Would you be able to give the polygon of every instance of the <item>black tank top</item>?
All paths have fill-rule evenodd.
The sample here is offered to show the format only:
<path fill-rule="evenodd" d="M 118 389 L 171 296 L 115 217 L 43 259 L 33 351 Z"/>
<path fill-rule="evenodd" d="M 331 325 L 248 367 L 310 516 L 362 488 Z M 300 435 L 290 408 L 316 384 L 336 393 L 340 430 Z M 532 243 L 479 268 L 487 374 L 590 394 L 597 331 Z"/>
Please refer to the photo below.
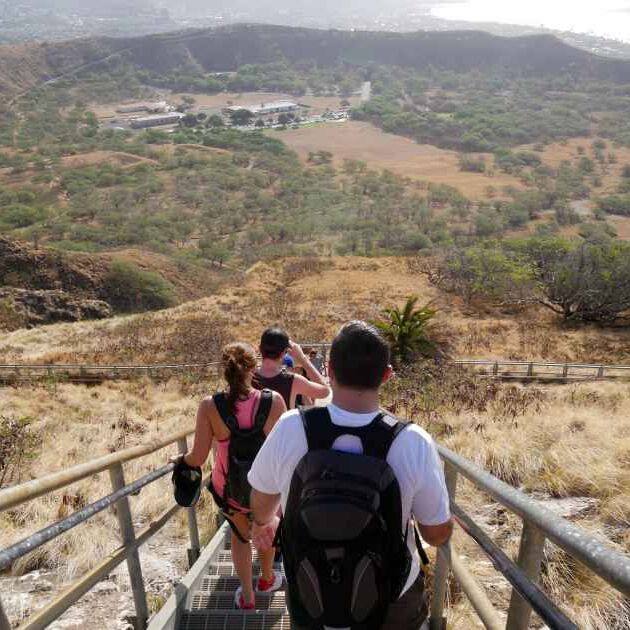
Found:
<path fill-rule="evenodd" d="M 260 390 L 265 389 L 269 389 L 278 393 L 282 396 L 288 409 L 290 409 L 291 401 L 291 395 L 294 379 L 294 375 L 283 370 L 280 373 L 273 377 L 264 377 L 257 370 L 254 374 L 252 385 L 255 388 Z"/>

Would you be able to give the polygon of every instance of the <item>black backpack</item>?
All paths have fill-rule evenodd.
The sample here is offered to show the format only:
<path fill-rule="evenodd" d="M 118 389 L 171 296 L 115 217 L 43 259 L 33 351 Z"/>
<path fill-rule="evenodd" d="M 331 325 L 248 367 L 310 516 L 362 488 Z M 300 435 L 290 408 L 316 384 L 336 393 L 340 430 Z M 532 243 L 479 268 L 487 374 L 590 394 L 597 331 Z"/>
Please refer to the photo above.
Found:
<path fill-rule="evenodd" d="M 258 409 L 251 429 L 243 429 L 239 427 L 238 421 L 234 414 L 228 410 L 225 394 L 221 393 L 214 395 L 214 401 L 218 412 L 231 433 L 228 454 L 228 468 L 226 475 L 224 495 L 221 499 L 224 505 L 228 506 L 228 499 L 238 502 L 243 507 L 249 507 L 251 488 L 247 478 L 254 460 L 266 438 L 263 430 L 268 418 L 272 405 L 273 395 L 270 390 L 262 390 Z"/>
<path fill-rule="evenodd" d="M 410 571 L 411 557 L 406 542 L 407 532 L 402 532 L 402 510 L 399 484 L 386 458 L 392 443 L 407 425 L 391 417 L 379 413 L 369 425 L 357 428 L 334 425 L 326 408 L 300 409 L 309 450 L 297 466 L 293 476 L 279 538 L 282 549 L 289 594 L 289 607 L 293 622 L 298 626 L 314 630 L 329 627 L 368 630 L 380 628 L 391 603 L 399 597 Z M 363 455 L 331 450 L 336 439 L 343 435 L 353 435 L 362 439 Z"/>

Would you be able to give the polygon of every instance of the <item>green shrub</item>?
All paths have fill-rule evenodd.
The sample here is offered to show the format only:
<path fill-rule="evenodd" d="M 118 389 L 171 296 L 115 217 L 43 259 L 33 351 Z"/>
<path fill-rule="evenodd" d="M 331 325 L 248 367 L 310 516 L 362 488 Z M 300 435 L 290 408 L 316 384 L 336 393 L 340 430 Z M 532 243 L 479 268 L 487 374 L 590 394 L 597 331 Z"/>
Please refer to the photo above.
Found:
<path fill-rule="evenodd" d="M 104 290 L 106 299 L 116 310 L 124 312 L 135 312 L 147 310 L 156 310 L 166 308 L 173 305 L 175 301 L 173 286 L 160 275 L 153 272 L 144 271 L 132 263 L 121 261 L 114 261 L 105 278 Z"/>

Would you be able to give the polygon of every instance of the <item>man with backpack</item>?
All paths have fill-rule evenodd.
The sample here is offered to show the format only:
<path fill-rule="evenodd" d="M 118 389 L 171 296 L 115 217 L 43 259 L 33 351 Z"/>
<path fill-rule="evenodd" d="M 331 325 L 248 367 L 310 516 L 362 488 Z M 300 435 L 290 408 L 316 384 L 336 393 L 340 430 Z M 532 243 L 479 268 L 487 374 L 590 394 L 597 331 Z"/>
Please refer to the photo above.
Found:
<path fill-rule="evenodd" d="M 278 392 L 283 398 L 288 409 L 295 408 L 301 396 L 310 399 L 326 399 L 330 394 L 330 389 L 320 372 L 314 367 L 299 345 L 291 341 L 288 334 L 280 328 L 273 327 L 266 330 L 261 337 L 259 349 L 262 357 L 262 365 L 254 374 L 253 386 L 258 389 L 267 389 Z M 304 368 L 306 376 L 288 371 L 284 364 L 285 354 L 293 361 L 295 368 Z"/>
<path fill-rule="evenodd" d="M 284 414 L 259 452 L 248 476 L 252 489 L 251 505 L 254 515 L 253 536 L 260 548 L 270 547 L 279 532 L 288 587 L 288 601 L 294 629 L 341 628 L 352 630 L 418 630 L 427 616 L 423 574 L 420 567 L 414 520 L 427 543 L 437 546 L 449 540 L 452 529 L 448 497 L 441 462 L 431 437 L 417 425 L 405 423 L 379 411 L 379 387 L 392 376 L 389 347 L 374 327 L 357 321 L 344 325 L 335 338 L 330 351 L 329 373 L 334 399 L 328 407 L 294 411 Z M 281 504 L 283 516 L 280 526 L 276 513 Z"/>

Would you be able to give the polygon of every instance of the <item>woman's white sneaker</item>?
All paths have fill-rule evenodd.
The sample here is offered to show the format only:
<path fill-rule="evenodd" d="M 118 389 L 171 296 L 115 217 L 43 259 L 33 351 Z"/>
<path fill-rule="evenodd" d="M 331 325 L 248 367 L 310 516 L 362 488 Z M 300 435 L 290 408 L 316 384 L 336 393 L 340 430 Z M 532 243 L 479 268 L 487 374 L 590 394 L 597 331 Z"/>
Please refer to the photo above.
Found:
<path fill-rule="evenodd" d="M 281 573 L 274 571 L 272 580 L 266 581 L 261 578 L 258 579 L 256 585 L 256 592 L 261 593 L 269 593 L 274 592 L 278 590 L 282 587 L 283 583 L 283 577 Z"/>

